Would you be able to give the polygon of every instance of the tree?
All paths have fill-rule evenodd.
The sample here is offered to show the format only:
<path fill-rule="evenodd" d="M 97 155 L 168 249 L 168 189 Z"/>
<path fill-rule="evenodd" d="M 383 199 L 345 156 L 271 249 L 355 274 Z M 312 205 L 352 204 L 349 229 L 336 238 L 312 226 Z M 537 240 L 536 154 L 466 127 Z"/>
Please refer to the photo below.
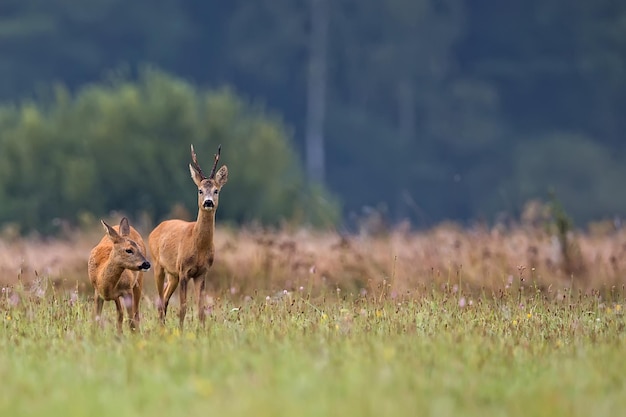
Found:
<path fill-rule="evenodd" d="M 240 223 L 255 221 L 265 224 L 276 224 L 296 218 L 310 205 L 316 205 L 313 211 L 318 217 L 308 219 L 315 224 L 334 224 L 338 207 L 324 202 L 330 199 L 324 190 L 317 189 L 314 198 L 302 194 L 304 176 L 288 137 L 288 131 L 279 118 L 259 106 L 249 104 L 228 90 L 209 91 L 197 90 L 190 84 L 153 69 L 143 69 L 136 82 L 123 78 L 114 78 L 108 83 L 86 87 L 73 96 L 64 87 L 58 87 L 48 99 L 23 104 L 18 107 L 0 107 L 0 168 L 0 195 L 6 198 L 0 208 L 0 223 L 17 222 L 27 230 L 35 228 L 43 232 L 54 231 L 53 219 L 58 218 L 76 222 L 85 212 L 100 216 L 112 210 L 122 210 L 134 216 L 147 212 L 154 220 L 164 218 L 181 201 L 191 211 L 197 202 L 187 166 L 189 159 L 189 144 L 193 143 L 200 159 L 210 160 L 218 144 L 222 144 L 222 160 L 230 166 L 231 176 L 222 198 L 220 214 L 227 220 Z"/>

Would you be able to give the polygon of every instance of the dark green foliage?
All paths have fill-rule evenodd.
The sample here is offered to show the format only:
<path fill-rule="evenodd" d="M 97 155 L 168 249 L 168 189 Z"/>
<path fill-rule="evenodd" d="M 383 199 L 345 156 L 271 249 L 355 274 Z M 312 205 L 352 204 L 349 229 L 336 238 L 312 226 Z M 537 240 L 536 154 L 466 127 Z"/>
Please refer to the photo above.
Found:
<path fill-rule="evenodd" d="M 194 144 L 201 164 L 209 170 L 219 143 L 223 149 L 221 163 L 230 167 L 229 182 L 224 191 L 218 216 L 222 219 L 240 222 L 255 220 L 269 225 L 300 215 L 305 207 L 313 205 L 316 216 L 307 218 L 314 223 L 333 224 L 336 220 L 336 207 L 332 204 L 318 204 L 316 199 L 326 199 L 324 190 L 316 190 L 315 197 L 305 197 L 302 173 L 289 141 L 289 133 L 277 117 L 264 111 L 261 106 L 248 104 L 229 90 L 208 91 L 196 90 L 192 85 L 155 70 L 144 69 L 135 83 L 119 76 L 104 84 L 85 87 L 74 96 L 60 86 L 38 104 L 25 103 L 17 107 L 0 107 L 0 194 L 3 198 L 0 208 L 0 222 L 18 222 L 27 230 L 35 228 L 45 232 L 52 230 L 53 218 L 76 221 L 82 213 L 105 214 L 111 210 L 122 210 L 134 216 L 143 211 L 158 220 L 166 216 L 177 202 L 182 201 L 193 214 L 196 209 L 196 189 L 189 175 L 190 143 Z"/>
<path fill-rule="evenodd" d="M 526 200 L 544 195 L 552 187 L 577 223 L 626 213 L 626 199 L 619 191 L 626 174 L 624 138 L 626 120 L 626 3 L 612 0 L 517 0 L 499 4 L 482 0 L 329 0 L 326 138 L 326 185 L 340 197 L 345 214 L 385 203 L 392 221 L 408 217 L 421 227 L 446 219 L 493 218 L 498 212 L 518 213 Z M 36 97 L 32 105 L 4 109 L 0 117 L 0 159 L 12 161 L 10 165 L 0 165 L 0 183 L 12 182 L 14 189 L 0 188 L 0 210 L 36 219 L 52 208 L 57 217 L 77 210 L 65 207 L 94 185 L 112 190 L 80 206 L 88 212 L 100 207 L 116 207 L 132 194 L 136 211 L 147 206 L 157 216 L 169 211 L 160 204 L 168 199 L 172 190 L 130 190 L 119 184 L 128 172 L 102 180 L 92 160 L 97 154 L 107 161 L 123 143 L 152 159 L 180 163 L 186 159 L 186 146 L 172 146 L 181 137 L 199 139 L 199 152 L 210 159 L 217 140 L 211 120 L 199 124 L 206 101 L 197 95 L 193 104 L 189 84 L 150 90 L 164 99 L 117 85 L 118 104 L 94 105 L 99 89 L 81 89 L 114 68 L 125 67 L 131 80 L 140 64 L 146 61 L 202 86 L 230 85 L 276 110 L 293 130 L 292 168 L 273 165 L 267 169 L 296 169 L 295 184 L 286 185 L 280 198 L 262 192 L 250 183 L 253 173 L 236 181 L 245 193 L 292 201 L 311 198 L 303 191 L 297 160 L 304 161 L 310 19 L 310 1 L 266 0 L 197 1 L 191 0 L 134 1 L 110 0 L 5 0 L 0 7 L 0 99 L 16 101 Z M 29 143 L 8 143 L 14 125 L 31 125 L 28 135 L 45 154 L 45 163 L 72 155 L 65 171 L 47 174 L 46 181 L 55 181 L 64 199 L 44 202 L 31 192 L 38 184 L 28 169 Z M 234 220 L 271 219 L 274 211 L 263 199 L 253 213 L 241 206 L 229 207 Z M 186 179 L 152 165 L 137 163 L 148 174 L 175 182 L 178 190 L 189 185 Z M 97 148 L 77 144 L 84 135 L 71 124 L 83 119 L 98 121 L 82 128 L 101 140 Z M 60 118 L 43 131 L 36 121 L 55 113 Z M 47 86 L 59 81 L 69 90 L 45 94 Z M 148 110 L 140 111 L 132 105 L 133 95 L 140 96 Z M 66 185 L 64 177 L 81 177 L 82 184 Z M 317 210 L 305 203 L 302 216 Z M 108 137 L 117 130 L 126 132 L 122 138 Z M 122 110 L 116 112 L 106 107 L 119 105 Z M 25 174 L 18 189 L 14 181 Z M 68 98 L 79 89 L 81 97 Z M 142 145 L 149 140 L 153 148 Z"/>

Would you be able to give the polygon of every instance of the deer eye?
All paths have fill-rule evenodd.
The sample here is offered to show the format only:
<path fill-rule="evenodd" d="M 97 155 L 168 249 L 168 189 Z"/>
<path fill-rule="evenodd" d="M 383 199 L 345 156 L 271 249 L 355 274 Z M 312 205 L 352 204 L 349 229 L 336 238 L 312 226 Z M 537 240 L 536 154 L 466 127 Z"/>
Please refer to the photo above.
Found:
<path fill-rule="evenodd" d="M 131 249 L 126 249 L 125 252 L 129 254 L 132 254 L 133 252 L 133 250 Z"/>
<path fill-rule="evenodd" d="M 204 194 L 203 193 L 203 192 L 200 188 L 198 191 L 199 196 L 200 195 Z"/>
<path fill-rule="evenodd" d="M 216 189 L 215 191 L 214 189 L 214 194 L 216 194 L 216 196 L 219 192 L 220 191 Z"/>

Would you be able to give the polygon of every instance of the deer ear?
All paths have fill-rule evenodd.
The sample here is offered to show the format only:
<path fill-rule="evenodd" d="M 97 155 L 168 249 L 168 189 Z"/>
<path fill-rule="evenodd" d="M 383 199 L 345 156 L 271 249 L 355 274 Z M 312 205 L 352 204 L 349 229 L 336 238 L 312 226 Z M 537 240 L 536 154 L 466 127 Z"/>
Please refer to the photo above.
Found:
<path fill-rule="evenodd" d="M 119 234 L 124 237 L 124 236 L 128 236 L 130 233 L 130 227 L 128 219 L 125 217 L 123 217 L 120 222 L 119 229 Z"/>
<path fill-rule="evenodd" d="M 189 166 L 191 177 L 196 185 L 199 187 L 203 179 L 199 172 L 197 172 L 195 168 L 191 165 L 193 164 L 189 164 Z"/>
<path fill-rule="evenodd" d="M 215 176 L 215 181 L 218 186 L 221 187 L 227 182 L 228 178 L 228 169 L 226 165 L 223 165 L 218 171 Z"/>
<path fill-rule="evenodd" d="M 101 221 L 106 233 L 111 240 L 115 243 L 121 240 L 121 237 L 112 227 L 102 220 Z"/>

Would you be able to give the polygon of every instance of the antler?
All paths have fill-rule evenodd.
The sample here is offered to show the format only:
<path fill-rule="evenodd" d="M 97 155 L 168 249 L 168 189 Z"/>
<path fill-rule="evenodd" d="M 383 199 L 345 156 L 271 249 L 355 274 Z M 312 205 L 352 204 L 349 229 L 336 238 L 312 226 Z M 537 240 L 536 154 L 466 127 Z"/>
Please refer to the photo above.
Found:
<path fill-rule="evenodd" d="M 214 157 L 214 164 L 209 177 L 211 179 L 213 179 L 215 176 L 217 166 L 221 151 L 221 145 L 219 145 L 218 148 L 218 150 Z"/>
<path fill-rule="evenodd" d="M 197 161 L 197 157 L 194 148 L 193 144 L 191 144 L 191 155 L 192 161 L 191 165 L 198 173 L 202 178 L 203 179 L 207 179 L 207 178 L 204 174 Z"/>

